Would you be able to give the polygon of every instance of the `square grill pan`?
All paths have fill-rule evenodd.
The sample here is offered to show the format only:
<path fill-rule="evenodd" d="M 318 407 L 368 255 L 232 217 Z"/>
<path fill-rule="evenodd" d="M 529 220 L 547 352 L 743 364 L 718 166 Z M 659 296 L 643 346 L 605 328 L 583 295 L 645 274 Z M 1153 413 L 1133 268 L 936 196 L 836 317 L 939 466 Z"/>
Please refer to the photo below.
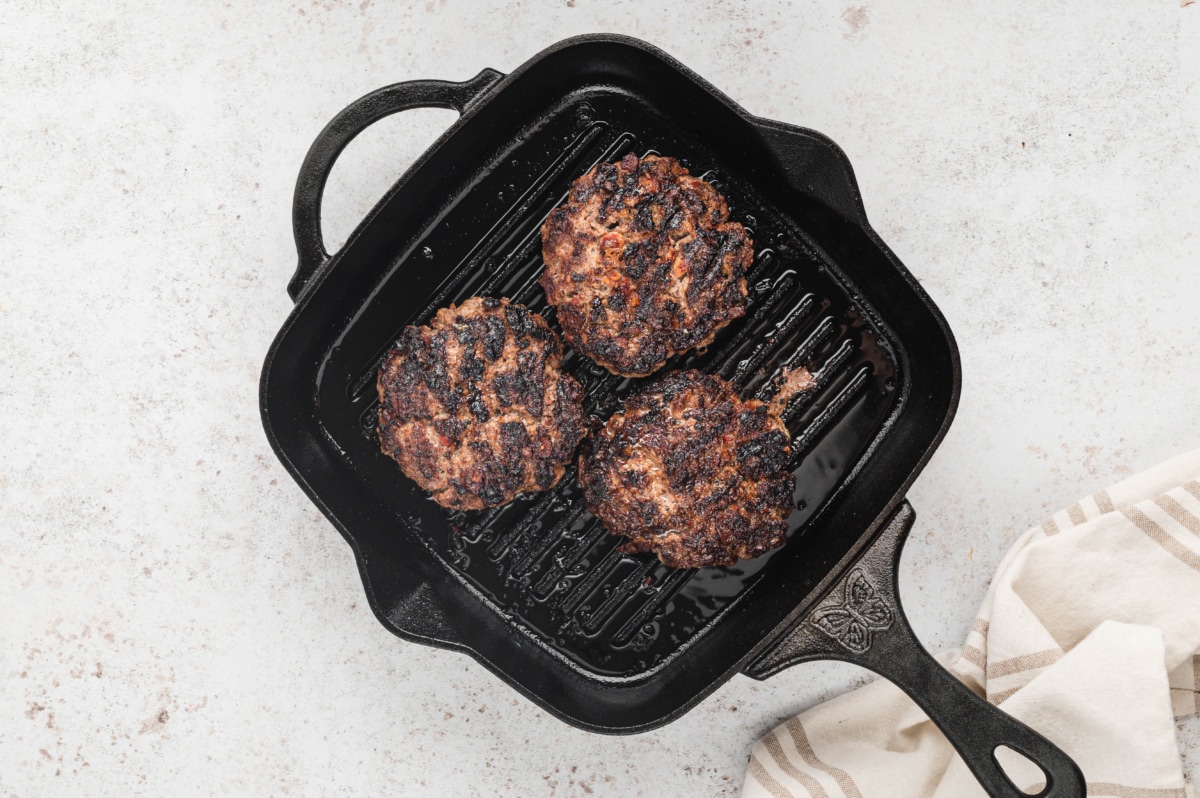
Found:
<path fill-rule="evenodd" d="M 288 290 L 297 303 L 268 353 L 261 383 L 261 408 L 267 436 L 289 472 L 353 547 L 372 610 L 384 625 L 403 639 L 464 651 L 551 713 L 581 728 L 610 733 L 645 731 L 676 718 L 740 670 L 759 679 L 804 658 L 841 657 L 873 667 L 912 692 L 927 687 L 929 662 L 909 632 L 902 642 L 919 651 L 921 685 L 857 652 L 801 630 L 805 618 L 857 568 L 878 583 L 902 633 L 908 628 L 894 598 L 894 562 L 912 517 L 902 496 L 944 434 L 958 401 L 959 365 L 953 338 L 934 304 L 868 225 L 849 163 L 839 148 L 821 134 L 753 117 L 659 50 L 627 37 L 600 35 L 566 40 L 539 54 L 507 77 L 488 69 L 467 82 L 413 81 L 378 90 L 347 107 L 319 135 L 301 170 L 293 213 L 300 264 Z M 437 506 L 378 449 L 375 377 L 380 360 L 406 325 L 426 323 L 439 308 L 478 295 L 510 297 L 557 323 L 537 281 L 542 271 L 540 225 L 578 175 L 628 153 L 670 155 L 717 186 L 755 241 L 749 312 L 725 328 L 705 351 L 679 356 L 663 369 L 696 368 L 730 378 L 746 396 L 770 396 L 782 368 L 804 365 L 816 376 L 817 389 L 793 399 L 784 415 L 793 440 L 797 486 L 786 546 L 725 569 L 671 570 L 649 555 L 626 555 L 583 506 L 572 468 L 556 489 L 491 510 L 456 513 Z M 333 257 L 322 247 L 320 194 L 336 156 L 358 132 L 389 113 L 425 106 L 454 107 L 463 115 L 392 188 Z M 605 419 L 645 380 L 616 377 L 566 348 L 564 367 L 584 384 L 586 411 Z"/>

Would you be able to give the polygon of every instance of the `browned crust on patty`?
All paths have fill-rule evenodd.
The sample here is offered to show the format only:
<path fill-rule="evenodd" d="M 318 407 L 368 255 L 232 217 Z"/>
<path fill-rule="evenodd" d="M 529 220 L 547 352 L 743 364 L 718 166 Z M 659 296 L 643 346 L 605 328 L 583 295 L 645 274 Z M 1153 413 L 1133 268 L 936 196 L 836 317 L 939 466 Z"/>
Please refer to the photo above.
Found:
<path fill-rule="evenodd" d="M 583 434 L 582 389 L 575 379 L 560 372 L 562 346 L 558 337 L 541 317 L 506 299 L 472 298 L 459 305 L 439 310 L 429 326 L 407 326 L 378 372 L 377 386 L 380 399 L 378 426 L 382 451 L 397 461 L 405 474 L 430 493 L 436 502 L 451 509 L 477 509 L 505 504 L 522 492 L 546 490 L 559 482 Z"/>
<path fill-rule="evenodd" d="M 742 558 L 753 558 L 786 542 L 787 519 L 793 510 L 794 475 L 784 469 L 791 455 L 790 437 L 783 423 L 764 401 L 741 400 L 725 380 L 695 371 L 672 372 L 632 396 L 584 448 L 579 461 L 579 478 L 589 510 L 600 519 L 611 533 L 629 538 L 620 550 L 627 553 L 651 551 L 667 566 L 681 568 L 732 565 Z"/>
<path fill-rule="evenodd" d="M 616 374 L 644 377 L 662 367 L 671 356 L 710 343 L 721 328 L 745 313 L 747 298 L 746 273 L 753 259 L 752 243 L 743 225 L 730 221 L 725 199 L 708 182 L 693 176 L 674 158 L 628 155 L 616 163 L 601 163 L 572 183 L 567 202 L 550 213 L 541 230 L 546 270 L 540 281 L 550 303 L 555 306 L 564 337 L 573 348 Z"/>

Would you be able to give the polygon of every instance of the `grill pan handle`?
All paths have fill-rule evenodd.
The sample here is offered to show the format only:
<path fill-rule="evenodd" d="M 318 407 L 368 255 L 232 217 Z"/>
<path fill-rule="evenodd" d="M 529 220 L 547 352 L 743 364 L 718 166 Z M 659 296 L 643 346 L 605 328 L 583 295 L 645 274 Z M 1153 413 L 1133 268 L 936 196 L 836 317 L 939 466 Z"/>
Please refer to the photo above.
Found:
<path fill-rule="evenodd" d="M 350 141 L 372 124 L 392 114 L 409 109 L 432 107 L 453 109 L 461 114 L 504 75 L 496 70 L 486 69 L 465 82 L 418 80 L 399 83 L 379 89 L 356 100 L 334 117 L 318 135 L 309 150 L 300 169 L 293 200 L 293 228 L 298 256 L 298 266 L 286 289 L 293 300 L 297 299 L 314 276 L 328 263 L 330 256 L 324 245 L 321 227 L 321 202 L 326 182 L 337 158 Z"/>
<path fill-rule="evenodd" d="M 1039 765 L 1046 777 L 1046 785 L 1036 798 L 1083 798 L 1086 793 L 1084 778 L 1076 763 L 1044 737 L 975 694 L 934 659 L 917 640 L 898 601 L 896 585 L 901 548 L 916 516 L 911 506 L 905 500 L 855 564 L 836 581 L 825 598 L 744 671 L 748 675 L 762 680 L 796 663 L 816 659 L 839 659 L 869 668 L 903 689 L 944 733 L 988 794 L 994 798 L 1030 798 L 1005 775 L 994 755 L 998 746 L 1007 746 Z"/>

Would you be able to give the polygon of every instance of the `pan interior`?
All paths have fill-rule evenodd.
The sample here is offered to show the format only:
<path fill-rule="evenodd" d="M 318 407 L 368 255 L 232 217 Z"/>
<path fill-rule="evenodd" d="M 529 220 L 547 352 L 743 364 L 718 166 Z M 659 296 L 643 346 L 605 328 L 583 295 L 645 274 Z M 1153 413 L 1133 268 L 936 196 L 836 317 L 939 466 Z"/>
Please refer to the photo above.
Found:
<path fill-rule="evenodd" d="M 669 570 L 650 555 L 620 555 L 617 540 L 585 509 L 572 467 L 556 489 L 486 511 L 450 512 L 428 499 L 378 447 L 375 375 L 378 364 L 406 324 L 425 324 L 437 309 L 476 295 L 503 296 L 529 306 L 559 329 L 538 282 L 542 269 L 540 227 L 548 212 L 564 200 L 570 182 L 600 161 L 614 161 L 627 153 L 671 155 L 718 187 L 728 200 L 732 218 L 749 228 L 757 253 L 749 278 L 751 304 L 747 315 L 726 327 L 705 351 L 680 355 L 663 369 L 696 368 L 732 379 L 745 396 L 769 396 L 772 380 L 786 367 L 807 366 L 819 385 L 790 404 L 785 417 L 793 437 L 796 491 L 787 547 L 805 546 L 806 527 L 836 492 L 885 424 L 901 393 L 897 340 L 822 249 L 750 182 L 722 163 L 720 154 L 635 97 L 616 91 L 598 89 L 574 96 L 512 142 L 474 186 L 445 210 L 416 244 L 380 266 L 381 278 L 370 298 L 350 320 L 320 369 L 318 400 L 324 428 L 373 494 L 396 511 L 394 535 L 416 534 L 452 577 L 467 583 L 522 632 L 588 673 L 630 678 L 651 671 L 680 653 L 757 581 L 772 560 L 772 553 L 730 568 Z M 645 380 L 619 378 L 566 348 L 563 368 L 584 384 L 586 411 L 606 419 Z M 413 292 L 414 275 L 445 274 L 434 294 Z"/>

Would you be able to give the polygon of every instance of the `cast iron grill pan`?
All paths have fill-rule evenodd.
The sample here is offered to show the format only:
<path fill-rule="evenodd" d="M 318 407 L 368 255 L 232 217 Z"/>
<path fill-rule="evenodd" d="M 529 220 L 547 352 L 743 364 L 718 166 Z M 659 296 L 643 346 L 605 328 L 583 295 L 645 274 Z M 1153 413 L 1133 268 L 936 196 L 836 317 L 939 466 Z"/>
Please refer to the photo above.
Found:
<path fill-rule="evenodd" d="M 300 266 L 288 290 L 300 300 L 263 367 L 263 416 L 269 438 L 292 474 L 353 545 L 373 609 L 388 628 L 407 638 L 465 650 L 548 710 L 579 727 L 613 732 L 649 729 L 681 714 L 739 669 L 759 679 L 804 658 L 840 657 L 872 667 L 904 687 L 931 713 L 993 795 L 1016 795 L 988 748 L 1003 742 L 1046 768 L 1046 795 L 1071 795 L 1078 769 L 1043 738 L 989 708 L 928 658 L 913 639 L 894 596 L 895 567 L 912 512 L 899 499 L 945 431 L 957 400 L 958 368 L 953 342 L 938 311 L 868 226 L 844 155 L 817 134 L 750 118 L 693 75 L 648 45 L 619 37 L 585 37 L 551 48 L 505 79 L 489 69 L 462 85 L 420 80 L 370 94 L 336 117 L 313 145 L 298 182 L 295 218 Z M 708 348 L 676 358 L 663 369 L 696 368 L 731 379 L 744 395 L 768 399 L 783 368 L 806 366 L 817 386 L 790 402 L 784 414 L 793 442 L 797 487 L 786 547 L 731 568 L 669 570 L 650 555 L 621 555 L 615 539 L 585 510 L 572 468 L 557 488 L 491 510 L 451 513 L 432 502 L 378 449 L 375 374 L 381 359 L 406 325 L 426 323 L 439 308 L 477 295 L 510 297 L 557 323 L 537 281 L 542 271 L 540 225 L 579 174 L 628 153 L 671 155 L 717 186 L 756 242 L 748 314 L 725 328 Z M 398 183 L 333 259 L 324 253 L 319 230 L 319 197 L 334 158 L 352 137 L 381 116 L 424 104 L 454 107 L 467 113 Z M 584 384 L 586 410 L 604 419 L 646 380 L 612 376 L 568 349 L 563 366 Z M 858 601 L 859 628 L 832 632 L 811 620 Z"/>

